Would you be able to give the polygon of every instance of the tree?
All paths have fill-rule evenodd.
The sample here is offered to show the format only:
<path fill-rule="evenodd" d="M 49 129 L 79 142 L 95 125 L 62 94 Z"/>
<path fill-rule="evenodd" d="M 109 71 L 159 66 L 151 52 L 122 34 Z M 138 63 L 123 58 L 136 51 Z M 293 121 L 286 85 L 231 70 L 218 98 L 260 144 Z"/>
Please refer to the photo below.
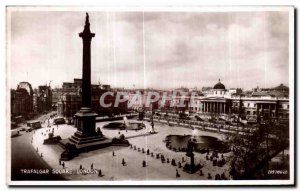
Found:
<path fill-rule="evenodd" d="M 256 132 L 245 134 L 246 135 L 236 134 L 232 135 L 230 139 L 229 138 L 229 142 L 231 145 L 232 150 L 231 167 L 231 175 L 232 175 L 234 179 L 251 179 L 253 168 L 255 168 L 255 164 L 262 158 L 264 154 L 264 150 L 262 145 L 263 143 L 263 139 L 259 135 L 257 131 L 254 131 Z"/>
<path fill-rule="evenodd" d="M 276 122 L 269 121 L 263 124 L 259 124 L 256 126 L 252 126 L 252 131 L 243 135 L 239 134 L 232 135 L 229 139 L 229 142 L 232 148 L 231 167 L 231 174 L 234 179 L 246 179 L 267 178 L 268 174 L 268 165 L 269 161 L 288 146 L 288 142 L 289 138 L 288 133 L 288 125 L 281 124 Z"/>

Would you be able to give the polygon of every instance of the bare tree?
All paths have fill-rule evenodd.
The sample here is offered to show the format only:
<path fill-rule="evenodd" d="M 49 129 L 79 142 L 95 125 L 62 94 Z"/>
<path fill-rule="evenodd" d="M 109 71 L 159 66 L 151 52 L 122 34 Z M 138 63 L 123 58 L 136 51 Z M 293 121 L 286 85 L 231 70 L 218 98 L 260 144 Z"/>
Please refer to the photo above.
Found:
<path fill-rule="evenodd" d="M 278 154 L 288 147 L 289 140 L 288 131 L 288 125 L 281 124 L 277 122 L 271 122 L 270 122 L 253 126 L 251 132 L 243 134 L 234 134 L 229 138 L 229 142 L 231 145 L 232 150 L 231 167 L 231 174 L 234 179 L 248 179 L 263 178 L 267 178 L 268 174 L 268 166 L 270 160 Z"/>

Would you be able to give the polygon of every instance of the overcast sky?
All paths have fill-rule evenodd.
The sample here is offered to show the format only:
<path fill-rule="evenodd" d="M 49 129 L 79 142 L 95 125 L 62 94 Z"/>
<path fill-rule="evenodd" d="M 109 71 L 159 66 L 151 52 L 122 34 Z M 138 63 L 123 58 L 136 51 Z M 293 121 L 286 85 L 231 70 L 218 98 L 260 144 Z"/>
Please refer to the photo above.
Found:
<path fill-rule="evenodd" d="M 143 12 L 90 12 L 91 31 L 97 34 L 92 40 L 92 83 L 110 84 L 114 87 L 142 87 L 159 88 L 192 87 L 213 86 L 220 79 L 227 88 L 241 87 L 239 88 L 250 89 L 257 86 L 264 87 L 272 87 L 283 83 L 288 86 L 289 67 L 288 52 L 289 23 L 288 18 L 288 12 L 230 12 L 211 13 L 183 12 L 145 12 L 143 25 Z M 11 13 L 11 88 L 15 88 L 20 81 L 27 81 L 36 87 L 52 80 L 52 87 L 61 86 L 63 82 L 72 82 L 74 78 L 81 78 L 82 72 L 82 41 L 77 34 L 84 30 L 85 12 L 30 12 L 19 11 Z"/>

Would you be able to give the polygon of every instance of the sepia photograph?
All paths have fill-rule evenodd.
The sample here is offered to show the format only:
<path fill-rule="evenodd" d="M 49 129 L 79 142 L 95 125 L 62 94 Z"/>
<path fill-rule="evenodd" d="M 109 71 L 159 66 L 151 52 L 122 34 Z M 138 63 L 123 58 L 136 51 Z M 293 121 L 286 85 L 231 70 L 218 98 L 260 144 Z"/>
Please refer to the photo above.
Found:
<path fill-rule="evenodd" d="M 6 99 L 7 185 L 177 185 L 294 185 L 295 168 L 294 73 L 294 8 L 289 6 L 197 7 L 112 7 L 6 6 Z"/>

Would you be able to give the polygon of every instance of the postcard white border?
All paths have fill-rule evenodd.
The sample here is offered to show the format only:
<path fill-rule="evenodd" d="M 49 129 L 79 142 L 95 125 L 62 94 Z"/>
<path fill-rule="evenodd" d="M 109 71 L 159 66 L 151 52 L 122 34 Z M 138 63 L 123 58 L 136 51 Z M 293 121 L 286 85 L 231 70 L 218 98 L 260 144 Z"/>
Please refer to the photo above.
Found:
<path fill-rule="evenodd" d="M 295 92 L 294 87 L 295 82 L 294 73 L 294 30 L 294 7 L 284 5 L 282 6 L 225 6 L 221 7 L 212 6 L 208 7 L 198 6 L 175 7 L 171 6 L 157 7 L 138 6 L 126 7 L 100 7 L 84 6 L 86 7 L 78 6 L 8 6 L 6 12 L 6 16 L 8 20 L 11 11 L 85 11 L 114 11 L 118 12 L 122 11 L 143 11 L 147 12 L 152 11 L 158 12 L 162 11 L 167 12 L 248 12 L 257 11 L 255 12 L 264 11 L 285 11 L 289 12 L 289 81 L 290 95 L 289 99 L 290 107 L 290 126 L 289 124 L 290 132 L 290 180 L 227 180 L 223 181 L 207 180 L 188 180 L 150 181 L 81 181 L 11 181 L 10 178 L 10 140 L 11 142 L 9 129 L 10 111 L 10 96 L 9 81 L 10 76 L 6 75 L 7 78 L 6 83 L 6 101 L 7 105 L 6 110 L 6 162 L 7 171 L 6 176 L 8 185 L 64 185 L 62 186 L 71 185 L 85 185 L 89 186 L 96 185 L 114 186 L 121 185 L 159 185 L 163 186 L 172 185 L 192 185 L 196 186 L 215 185 L 292 185 L 295 183 L 294 176 L 295 172 L 294 165 L 295 154 L 294 149 L 294 130 L 295 126 L 294 116 L 295 112 L 294 110 L 295 106 L 294 97 Z M 10 74 L 10 69 L 9 64 L 10 56 L 9 48 L 10 36 L 9 32 L 10 26 L 6 19 L 6 46 L 6 74 Z"/>

